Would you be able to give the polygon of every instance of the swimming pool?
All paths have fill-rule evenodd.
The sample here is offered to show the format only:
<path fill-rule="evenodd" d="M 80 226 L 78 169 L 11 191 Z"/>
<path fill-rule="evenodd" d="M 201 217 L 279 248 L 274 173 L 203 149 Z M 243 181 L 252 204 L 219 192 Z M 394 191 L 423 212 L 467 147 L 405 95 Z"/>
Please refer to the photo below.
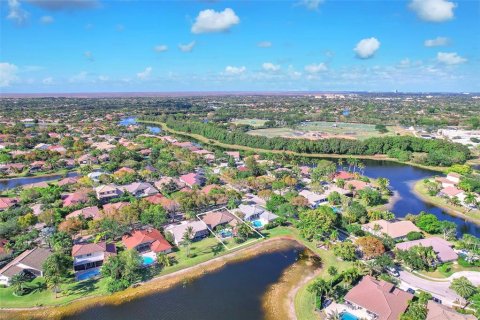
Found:
<path fill-rule="evenodd" d="M 358 320 L 359 318 L 354 315 L 350 313 L 345 311 L 340 314 L 340 319 L 343 320 Z"/>
<path fill-rule="evenodd" d="M 153 264 L 155 260 L 154 259 L 153 257 L 149 256 L 142 256 L 143 262 L 141 263 L 145 266 Z"/>
<path fill-rule="evenodd" d="M 77 281 L 81 281 L 93 278 L 99 275 L 100 273 L 100 268 L 93 268 L 95 269 L 88 270 L 78 275 L 77 276 Z"/>
<path fill-rule="evenodd" d="M 231 235 L 233 235 L 231 230 L 221 230 L 219 233 L 222 238 L 228 238 L 233 236 Z"/>
<path fill-rule="evenodd" d="M 263 227 L 263 224 L 261 220 L 254 220 L 253 222 L 252 220 L 252 224 L 255 228 L 259 228 Z"/>

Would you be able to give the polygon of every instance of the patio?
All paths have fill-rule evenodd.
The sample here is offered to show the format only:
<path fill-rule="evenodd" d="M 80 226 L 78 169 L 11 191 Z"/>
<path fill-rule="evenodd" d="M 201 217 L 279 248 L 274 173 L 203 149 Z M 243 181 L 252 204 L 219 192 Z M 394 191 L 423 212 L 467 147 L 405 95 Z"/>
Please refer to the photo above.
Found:
<path fill-rule="evenodd" d="M 346 304 L 342 304 L 334 302 L 333 302 L 323 310 L 326 315 L 336 311 L 337 313 L 347 312 L 355 316 L 359 319 L 373 319 L 372 315 L 368 313 L 365 309 L 355 309 L 352 307 Z"/>

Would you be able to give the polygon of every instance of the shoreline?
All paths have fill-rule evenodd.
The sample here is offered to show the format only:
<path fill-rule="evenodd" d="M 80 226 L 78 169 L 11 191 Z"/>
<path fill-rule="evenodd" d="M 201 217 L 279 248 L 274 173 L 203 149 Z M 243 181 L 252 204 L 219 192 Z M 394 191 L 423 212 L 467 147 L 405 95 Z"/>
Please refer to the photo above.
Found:
<path fill-rule="evenodd" d="M 46 178 L 54 176 L 63 176 L 68 174 L 72 172 L 76 172 L 76 170 L 68 170 L 66 171 L 58 171 L 56 172 L 39 175 L 14 176 L 10 177 L 7 176 L 0 179 L 0 182 L 7 182 L 12 180 L 38 178 Z"/>
<path fill-rule="evenodd" d="M 299 240 L 291 236 L 277 236 L 238 250 L 180 270 L 154 278 L 148 281 L 116 293 L 104 295 L 94 295 L 70 301 L 65 304 L 41 307 L 19 308 L 1 308 L 0 319 L 58 319 L 75 314 L 96 306 L 113 305 L 119 305 L 148 295 L 167 290 L 186 281 L 194 280 L 202 276 L 207 273 L 216 271 L 224 267 L 226 264 L 240 262 L 246 259 L 250 259 L 264 253 L 280 250 L 293 245 L 306 248 Z"/>
<path fill-rule="evenodd" d="M 189 137 L 203 143 L 225 149 L 245 151 L 252 151 L 260 153 L 289 154 L 297 156 L 312 158 L 329 158 L 342 159 L 352 157 L 359 159 L 379 161 L 387 161 L 419 168 L 436 172 L 445 172 L 448 167 L 432 166 L 428 166 L 411 162 L 402 162 L 397 159 L 388 157 L 389 156 L 383 154 L 375 155 L 361 155 L 325 154 L 301 153 L 285 150 L 270 150 L 238 145 L 231 145 L 220 142 L 216 140 L 207 138 L 198 134 L 194 134 L 185 132 L 177 131 L 170 128 L 163 122 L 149 121 L 137 120 L 138 123 L 151 124 L 159 125 L 164 130 L 172 134 Z"/>
<path fill-rule="evenodd" d="M 429 204 L 433 205 L 441 209 L 446 212 L 450 215 L 460 218 L 462 218 L 479 226 L 480 226 L 480 219 L 473 217 L 469 216 L 462 212 L 454 209 L 444 204 L 434 200 L 436 198 L 422 192 L 420 188 L 423 183 L 423 179 L 414 182 L 411 189 L 413 193 L 425 202 Z"/>

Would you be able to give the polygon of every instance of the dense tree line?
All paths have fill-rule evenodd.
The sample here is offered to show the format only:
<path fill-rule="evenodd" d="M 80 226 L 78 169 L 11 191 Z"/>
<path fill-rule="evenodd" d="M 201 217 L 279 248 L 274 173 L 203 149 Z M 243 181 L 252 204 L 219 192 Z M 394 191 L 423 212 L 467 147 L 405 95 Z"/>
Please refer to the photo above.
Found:
<path fill-rule="evenodd" d="M 166 120 L 167 126 L 175 130 L 190 133 L 199 134 L 209 139 L 213 139 L 227 144 L 248 146 L 248 147 L 272 150 L 287 150 L 302 153 L 340 154 L 347 155 L 364 155 L 387 154 L 393 150 L 397 150 L 407 152 L 424 153 L 428 154 L 423 161 L 426 165 L 434 165 L 449 166 L 456 163 L 464 163 L 470 156 L 470 152 L 468 148 L 463 145 L 442 140 L 430 140 L 414 137 L 407 136 L 379 137 L 370 138 L 363 141 L 355 140 L 333 138 L 313 141 L 302 139 L 290 139 L 278 137 L 273 138 L 269 138 L 261 136 L 254 136 L 241 132 L 227 130 L 210 123 L 195 122 L 189 121 L 177 121 L 171 117 Z M 143 120 L 153 121 L 158 119 L 149 117 Z"/>

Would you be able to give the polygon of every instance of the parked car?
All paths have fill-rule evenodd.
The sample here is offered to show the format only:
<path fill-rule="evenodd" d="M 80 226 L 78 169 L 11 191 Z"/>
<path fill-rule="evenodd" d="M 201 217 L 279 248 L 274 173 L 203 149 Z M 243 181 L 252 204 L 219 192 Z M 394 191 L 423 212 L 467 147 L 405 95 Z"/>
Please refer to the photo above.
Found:
<path fill-rule="evenodd" d="M 442 300 L 439 299 L 435 297 L 432 297 L 432 300 L 437 303 L 442 304 Z"/>
<path fill-rule="evenodd" d="M 415 294 L 415 290 L 411 288 L 408 288 L 407 291 L 408 293 Z"/>
<path fill-rule="evenodd" d="M 387 273 L 395 277 L 399 277 L 400 275 L 397 269 L 398 268 L 393 267 L 389 267 L 387 268 L 386 269 Z"/>

